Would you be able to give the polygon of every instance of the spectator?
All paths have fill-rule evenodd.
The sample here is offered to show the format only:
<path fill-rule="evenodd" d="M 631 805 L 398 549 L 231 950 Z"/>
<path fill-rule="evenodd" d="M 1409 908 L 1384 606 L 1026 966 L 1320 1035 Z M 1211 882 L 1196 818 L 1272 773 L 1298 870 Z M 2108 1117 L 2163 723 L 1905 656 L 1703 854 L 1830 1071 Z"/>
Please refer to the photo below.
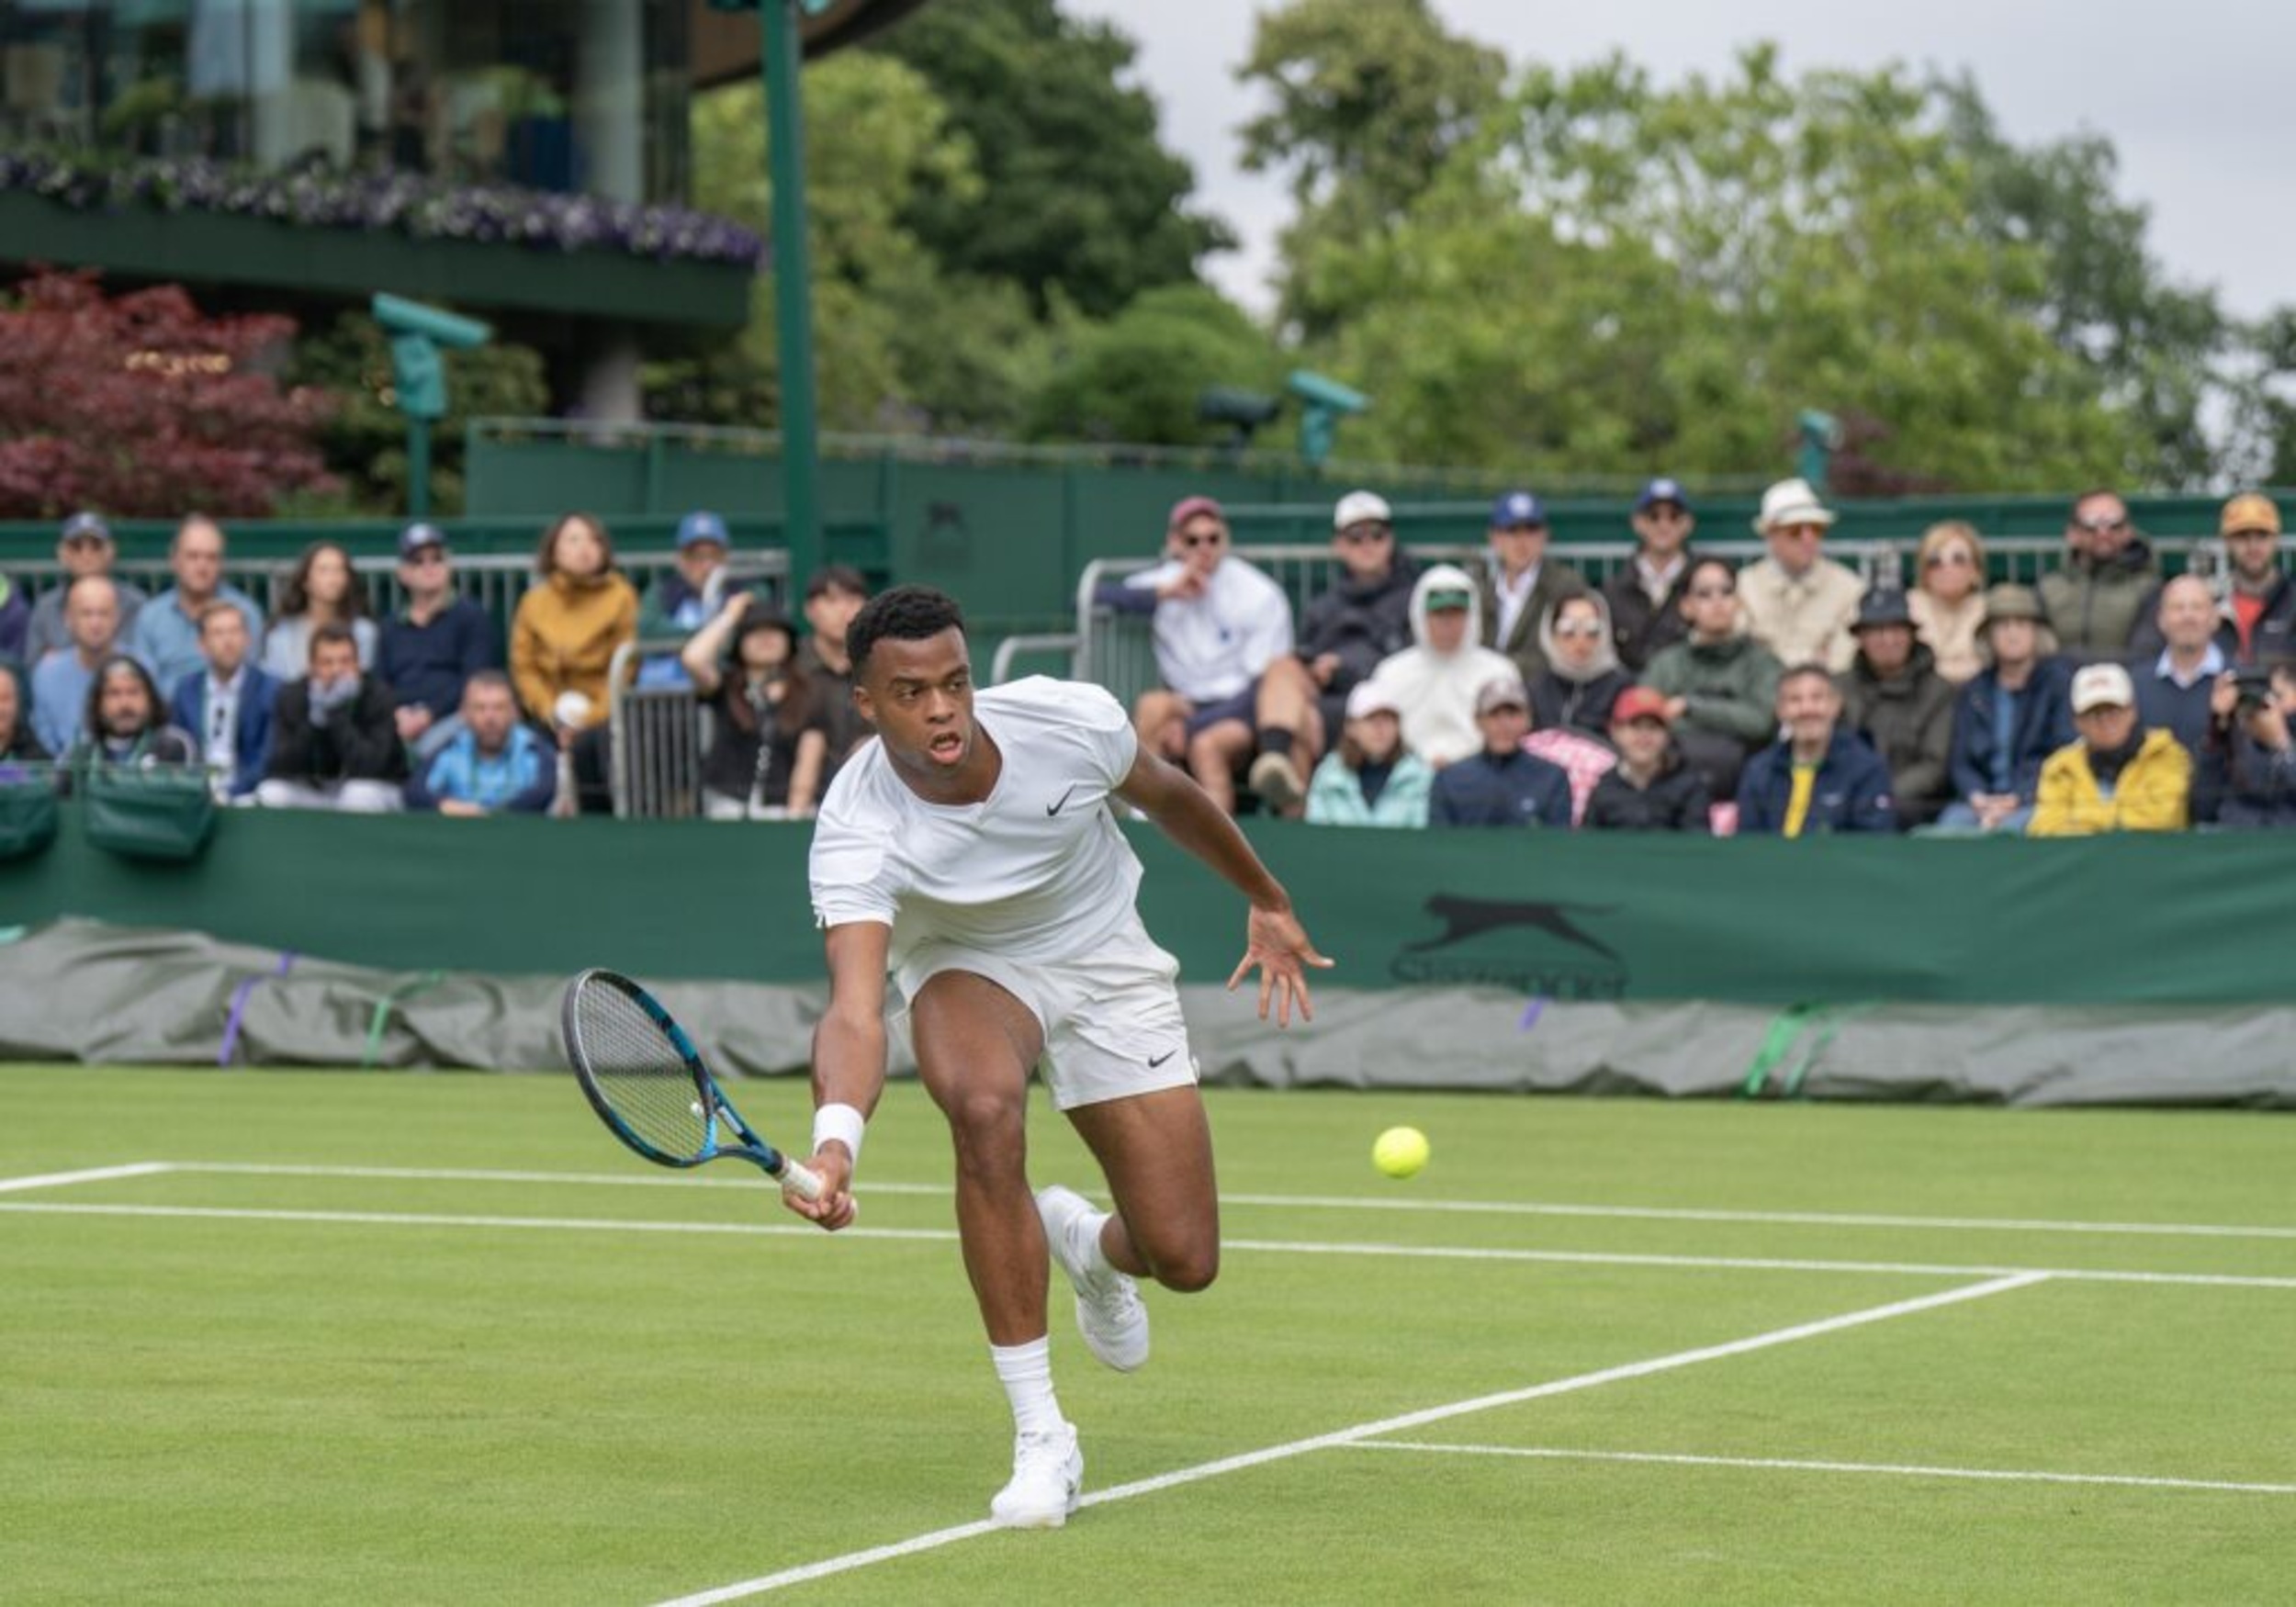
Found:
<path fill-rule="evenodd" d="M 1612 703 L 1633 679 L 1619 666 L 1607 602 L 1599 592 L 1582 591 L 1559 601 L 1539 627 L 1539 640 L 1548 668 L 1529 685 L 1536 727 L 1543 730 L 1571 729 L 1599 737 L 1607 733 Z"/>
<path fill-rule="evenodd" d="M 1841 697 L 1827 667 L 1812 660 L 1786 669 L 1779 680 L 1777 714 L 1784 736 L 1747 761 L 1738 793 L 1737 831 L 1741 835 L 1776 835 L 1790 838 L 1829 833 L 1892 833 L 1898 828 L 1888 770 L 1883 760 L 1861 737 L 1840 726 Z"/>
<path fill-rule="evenodd" d="M 1700 774 L 1714 797 L 1734 797 L 1742 766 L 1753 748 L 1770 740 L 1776 731 L 1775 708 L 1779 665 L 1767 650 L 1738 630 L 1738 600 L 1734 572 L 1725 560 L 1706 556 L 1693 562 L 1682 607 L 1689 632 L 1683 640 L 1661 649 L 1646 669 L 1644 683 L 1667 696 L 1666 713 L 1684 760 Z"/>
<path fill-rule="evenodd" d="M 1957 693 L 1949 772 L 1954 797 L 1936 823 L 1946 829 L 2022 832 L 2030 819 L 2043 764 L 2051 754 L 2072 739 L 2067 669 L 2052 657 L 2055 642 L 2042 621 L 2040 601 L 2027 587 L 2001 583 L 1987 590 L 1984 646 L 1989 666 Z"/>
<path fill-rule="evenodd" d="M 715 511 L 699 510 L 684 514 L 677 527 L 673 569 L 652 582 L 643 598 L 637 628 L 638 636 L 647 640 L 685 639 L 715 616 L 731 595 L 745 593 L 748 588 L 732 579 L 727 565 L 731 544 L 725 520 Z M 690 683 L 678 654 L 647 657 L 639 667 L 638 685 L 673 688 Z"/>
<path fill-rule="evenodd" d="M 1755 526 L 1769 546 L 1769 556 L 1748 566 L 1739 578 L 1741 607 L 1747 632 L 1782 663 L 1821 662 L 1836 673 L 1847 669 L 1856 650 L 1851 627 L 1863 590 L 1856 575 L 1843 565 L 1819 556 L 1820 543 L 1837 518 L 1805 480 L 1795 478 L 1773 484 L 1765 491 Z"/>
<path fill-rule="evenodd" d="M 541 815 L 548 810 L 557 787 L 557 757 L 546 743 L 519 719 L 514 691 L 506 675 L 496 669 L 478 669 L 467 677 L 452 736 L 406 783 L 406 807 L 463 818 L 503 813 Z"/>
<path fill-rule="evenodd" d="M 80 511 L 64 522 L 57 548 L 58 563 L 65 583 L 34 601 L 21 651 L 21 660 L 28 669 L 38 665 L 48 653 L 72 645 L 64 619 L 64 600 L 72 581 L 87 575 L 100 575 L 113 579 L 119 618 L 119 635 L 124 641 L 147 597 L 141 589 L 112 575 L 118 550 L 108 525 L 96 514 Z"/>
<path fill-rule="evenodd" d="M 330 622 L 311 633 L 310 674 L 283 685 L 276 703 L 272 750 L 256 797 L 264 806 L 366 813 L 397 813 L 403 805 L 402 787 L 409 774 L 404 747 L 398 736 L 389 689 L 377 678 L 360 673 L 355 640 L 347 627 Z"/>
<path fill-rule="evenodd" d="M 1383 659 L 1411 646 L 1416 566 L 1397 548 L 1390 508 L 1384 499 L 1367 490 L 1355 490 L 1335 504 L 1334 549 L 1342 572 L 1332 588 L 1311 601 L 1302 614 L 1295 656 L 1272 660 L 1264 677 L 1256 723 L 1264 736 L 1280 731 L 1293 733 L 1295 752 L 1264 751 L 1255 762 L 1247 783 L 1269 807 L 1280 812 L 1295 806 L 1304 794 L 1303 768 L 1311 768 L 1329 732 L 1341 726 L 1345 698 L 1355 686 L 1369 677 Z"/>
<path fill-rule="evenodd" d="M 2091 835 L 2115 831 L 2181 831 L 2187 826 L 2193 764 L 2185 748 L 2167 731 L 2141 726 L 2132 678 L 2121 664 L 2102 662 L 2084 666 L 2073 676 L 2070 702 L 2078 739 L 2050 755 L 2043 769 L 2028 833 L 2035 837 Z"/>
<path fill-rule="evenodd" d="M 1950 520 L 1931 525 L 1921 537 L 1917 555 L 1918 577 L 1908 604 L 1918 635 L 1933 654 L 1937 673 L 1954 687 L 1965 684 L 1982 669 L 1985 660 L 1981 644 L 1985 610 L 1986 561 L 1981 538 L 1974 526 L 1963 521 Z"/>
<path fill-rule="evenodd" d="M 138 660 L 123 653 L 112 653 L 99 664 L 88 684 L 80 728 L 63 760 L 67 768 L 79 772 L 94 766 L 145 769 L 162 766 L 187 766 L 197 763 L 196 747 L 189 736 L 165 721 L 164 709 L 149 671 Z"/>
<path fill-rule="evenodd" d="M 1671 741 L 1667 697 L 1649 687 L 1632 687 L 1623 692 L 1613 706 L 1610 737 L 1619 755 L 1617 764 L 1596 783 L 1581 824 L 1583 829 L 1663 831 L 1702 834 L 1710 833 L 1711 793 L 1698 770 L 1685 763 Z"/>
<path fill-rule="evenodd" d="M 281 586 L 277 598 L 277 613 L 264 639 L 262 664 L 264 672 L 282 683 L 300 678 L 309 665 L 309 642 L 316 626 L 331 623 L 343 625 L 352 632 L 362 669 L 375 669 L 379 630 L 369 617 L 365 584 L 356 578 L 348 550 L 336 542 L 322 539 L 308 545 Z"/>
<path fill-rule="evenodd" d="M 1100 590 L 1100 601 L 1121 612 L 1150 614 L 1162 688 L 1143 693 L 1134 706 L 1134 724 L 1142 746 L 1167 760 L 1182 762 L 1223 811 L 1234 813 L 1236 775 L 1258 747 L 1288 756 L 1296 736 L 1290 730 L 1255 731 L 1259 682 L 1269 662 L 1293 653 L 1292 614 L 1288 596 L 1266 574 L 1233 555 L 1222 509 L 1211 498 L 1194 496 L 1176 503 L 1168 518 L 1164 562 Z"/>
<path fill-rule="evenodd" d="M 1573 804 L 1570 779 L 1562 768 L 1524 751 L 1523 743 L 1531 727 L 1529 694 L 1518 677 L 1511 674 L 1488 681 L 1475 696 L 1476 721 L 1483 738 L 1482 750 L 1461 759 L 1436 774 L 1430 793 L 1429 824 L 1445 826 L 1543 826 L 1569 831 L 1573 824 Z"/>
<path fill-rule="evenodd" d="M 1602 588 L 1613 622 L 1619 660 L 1631 673 L 1639 674 L 1660 649 L 1683 638 L 1688 631 L 1683 605 L 1693 556 L 1686 545 L 1695 526 L 1694 513 L 1682 485 L 1669 478 L 1651 479 L 1637 498 L 1630 522 L 1638 545 L 1632 562 L 1612 575 Z"/>
<path fill-rule="evenodd" d="M 845 643 L 848 626 L 870 594 L 866 579 L 858 569 L 844 564 L 831 564 L 816 570 L 807 579 L 803 611 L 810 632 L 800 647 L 798 663 L 812 686 L 827 742 L 822 784 L 823 793 L 840 765 L 872 732 L 853 702 L 851 665 Z"/>
<path fill-rule="evenodd" d="M 715 618 L 689 638 L 681 655 L 699 695 L 711 701 L 717 716 L 715 736 L 702 765 L 703 813 L 713 820 L 810 818 L 820 800 L 827 746 L 815 692 L 796 660 L 794 631 L 782 612 L 760 601 L 738 596 L 727 600 Z"/>
<path fill-rule="evenodd" d="M 2296 664 L 2284 659 L 2270 669 L 2268 683 L 2259 687 L 2252 678 L 2225 678 L 2219 684 L 2211 730 L 2201 754 L 2194 785 L 2196 801 L 2204 792 L 2213 801 L 2212 818 L 2226 830 L 2296 827 L 2296 743 L 2291 742 L 2290 717 L 2296 714 Z"/>
<path fill-rule="evenodd" d="M 203 666 L 198 645 L 198 623 L 201 611 L 212 601 L 221 600 L 238 607 L 246 620 L 251 642 L 264 639 L 264 615 L 252 599 L 221 580 L 227 545 L 222 528 L 207 515 L 193 513 L 179 524 L 170 545 L 169 563 L 176 583 L 137 612 L 132 630 L 124 637 L 128 649 L 146 666 L 159 684 L 173 687 Z"/>
<path fill-rule="evenodd" d="M 1434 771 L 1403 744 L 1399 714 L 1390 697 L 1375 680 L 1360 681 L 1348 695 L 1340 744 L 1318 765 L 1306 798 L 1305 817 L 1310 824 L 1420 828 L 1427 824 Z"/>
<path fill-rule="evenodd" d="M 2230 583 L 2229 607 L 2234 637 L 2234 655 L 2244 664 L 2273 664 L 2296 655 L 2296 586 L 2279 569 L 2278 557 L 2282 528 L 2279 511 L 2268 496 L 2246 491 L 2229 500 L 2220 512 L 2220 533 L 2226 545 Z"/>
<path fill-rule="evenodd" d="M 47 653 L 32 669 L 30 718 L 37 736 L 51 754 L 62 755 L 81 738 L 84 726 L 84 712 L 96 669 L 119 647 L 117 583 L 107 576 L 91 572 L 69 582 L 65 590 L 64 621 L 68 645 Z"/>
<path fill-rule="evenodd" d="M 416 522 L 400 533 L 398 578 L 405 598 L 405 608 L 381 624 L 376 663 L 377 673 L 397 698 L 395 722 L 400 736 L 422 759 L 452 739 L 468 679 L 478 671 L 500 667 L 496 628 L 484 608 L 457 593 L 446 536 L 437 525 Z"/>
<path fill-rule="evenodd" d="M 48 760 L 52 755 L 33 731 L 29 717 L 30 702 L 21 673 L 13 664 L 0 664 L 0 779 L 14 780 L 22 773 L 14 767 Z"/>
<path fill-rule="evenodd" d="M 1490 680 L 1514 675 L 1513 663 L 1503 654 L 1478 645 L 1477 594 L 1470 576 L 1448 564 L 1427 568 L 1415 584 L 1410 611 L 1416 644 L 1381 660 L 1373 676 L 1400 713 L 1404 743 L 1411 750 L 1435 770 L 1480 750 L 1483 743 L 1473 714 L 1477 693 Z"/>
<path fill-rule="evenodd" d="M 1535 685 L 1548 667 L 1549 649 L 1541 628 L 1559 601 L 1588 590 L 1584 578 L 1570 565 L 1548 557 L 1550 532 L 1542 502 L 1535 494 L 1518 489 L 1501 496 L 1494 504 L 1488 532 L 1489 554 L 1479 579 L 1480 642 L 1510 657 L 1525 685 Z"/>
<path fill-rule="evenodd" d="M 570 753 L 578 796 L 571 803 L 589 812 L 611 808 L 605 739 L 610 711 L 608 676 L 616 649 L 636 638 L 637 594 L 616 568 L 610 537 L 602 522 L 587 514 L 568 513 L 554 521 L 541 540 L 536 561 L 538 581 L 521 597 L 511 629 L 510 671 L 527 715 L 558 733 L 561 746 Z"/>
<path fill-rule="evenodd" d="M 194 737 L 219 801 L 251 797 L 266 773 L 279 681 L 248 659 L 251 644 L 243 616 L 231 604 L 218 599 L 202 611 L 199 639 L 205 668 L 179 681 L 169 702 L 174 723 Z"/>
<path fill-rule="evenodd" d="M 2041 604 L 2063 651 L 2080 661 L 2115 657 L 2125 651 L 2144 613 L 2144 599 L 2162 578 L 2148 544 L 2137 536 L 2123 499 L 2110 490 L 2088 491 L 2076 500 L 2066 528 L 2067 561 L 2038 582 Z"/>
<path fill-rule="evenodd" d="M 2215 596 L 2206 582 L 2189 573 L 2169 580 L 2159 590 L 2155 627 L 2161 644 L 2156 656 L 2133 666 L 2139 718 L 2145 728 L 2167 730 L 2190 756 L 2198 757 L 2212 722 L 2211 696 L 2217 682 L 2232 663 L 2224 644 L 2234 642 L 2229 624 L 2220 621 Z"/>
<path fill-rule="evenodd" d="M 1860 647 L 1851 669 L 1840 680 L 1843 726 L 1863 736 L 1885 762 L 1894 785 L 1894 796 L 1899 825 L 1908 829 L 1932 824 L 1951 798 L 1950 770 L 1955 689 L 1936 671 L 1930 646 L 1916 640 L 1908 597 L 1896 587 L 1876 587 L 1865 595 L 1854 630 Z"/>

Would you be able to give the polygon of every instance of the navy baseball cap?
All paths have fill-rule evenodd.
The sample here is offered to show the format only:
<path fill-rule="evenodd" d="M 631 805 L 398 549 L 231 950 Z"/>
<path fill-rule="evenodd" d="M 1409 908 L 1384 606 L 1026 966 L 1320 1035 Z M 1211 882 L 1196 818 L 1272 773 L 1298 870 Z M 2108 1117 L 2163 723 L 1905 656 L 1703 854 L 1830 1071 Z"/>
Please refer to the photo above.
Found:
<path fill-rule="evenodd" d="M 707 511 L 694 511 L 681 519 L 677 531 L 676 545 L 681 551 L 699 542 L 712 542 L 723 547 L 731 547 L 726 523 L 717 512 Z"/>
<path fill-rule="evenodd" d="M 401 558 L 410 558 L 426 547 L 435 546 L 443 552 L 448 549 L 445 532 L 434 524 L 425 522 L 417 522 L 403 527 L 398 540 L 398 550 Z"/>
<path fill-rule="evenodd" d="M 1548 522 L 1542 501 L 1532 492 L 1517 490 L 1503 494 L 1494 501 L 1490 524 L 1495 529 L 1545 526 Z"/>
<path fill-rule="evenodd" d="M 1686 512 L 1692 511 L 1692 504 L 1680 482 L 1671 478 L 1660 477 L 1650 480 L 1638 495 L 1634 505 L 1635 511 L 1641 512 L 1660 502 L 1670 502 L 1680 507 Z"/>
<path fill-rule="evenodd" d="M 91 538 L 107 542 L 114 540 L 107 523 L 100 515 L 91 511 L 80 511 L 72 515 L 62 525 L 60 539 L 65 543 L 83 538 Z"/>

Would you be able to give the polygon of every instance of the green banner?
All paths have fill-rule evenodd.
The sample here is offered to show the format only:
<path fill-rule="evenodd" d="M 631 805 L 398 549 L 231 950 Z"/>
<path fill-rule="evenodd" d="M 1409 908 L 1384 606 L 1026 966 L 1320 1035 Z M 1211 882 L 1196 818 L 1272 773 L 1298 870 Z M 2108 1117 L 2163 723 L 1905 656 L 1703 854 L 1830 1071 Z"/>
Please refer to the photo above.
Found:
<path fill-rule="evenodd" d="M 2296 884 L 2296 838 L 2272 834 L 2043 841 L 1939 838 L 1717 841 L 1664 837 L 1346 830 L 1273 823 L 1252 830 L 1321 948 L 1340 962 L 1328 982 L 1351 989 L 1487 983 L 1540 1000 L 1716 999 L 1765 1004 L 1944 1001 L 2003 1004 L 2196 1004 L 2284 1001 L 2290 986 L 2279 961 L 2288 887 Z M 179 867 L 127 860 L 87 843 L 75 805 L 66 804 L 61 836 L 39 857 L 0 864 L 0 926 L 33 925 L 71 914 L 127 925 L 187 929 L 316 957 L 402 970 L 561 974 L 599 963 L 650 977 L 806 983 L 824 975 L 805 890 L 806 826 L 227 812 L 203 860 Z M 1147 826 L 1131 832 L 1147 867 L 1142 912 L 1191 983 L 1223 982 L 1242 950 L 1241 899 Z"/>

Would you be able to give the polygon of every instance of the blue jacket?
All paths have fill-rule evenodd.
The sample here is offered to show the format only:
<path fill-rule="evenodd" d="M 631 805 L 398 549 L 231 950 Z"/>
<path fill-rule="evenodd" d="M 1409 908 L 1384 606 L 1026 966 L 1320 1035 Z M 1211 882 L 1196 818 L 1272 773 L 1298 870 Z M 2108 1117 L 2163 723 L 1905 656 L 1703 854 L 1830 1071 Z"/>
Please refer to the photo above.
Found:
<path fill-rule="evenodd" d="M 405 794 L 409 808 L 435 811 L 442 801 L 451 799 L 475 804 L 490 812 L 544 813 L 554 799 L 557 777 L 557 757 L 527 726 L 514 725 L 503 752 L 490 758 L 479 754 L 475 733 L 465 728 L 406 784 Z"/>
<path fill-rule="evenodd" d="M 2050 755 L 2077 739 L 2069 707 L 2070 668 L 2059 659 L 2044 659 L 2036 668 L 2020 698 L 2016 726 L 2009 739 L 2010 791 L 2029 804 L 2035 797 L 2041 768 Z M 1955 702 L 1949 770 L 1954 799 L 1964 800 L 1976 793 L 1994 792 L 1993 760 L 2002 743 L 1994 725 L 1997 673 L 1988 667 L 1963 688 Z"/>
<path fill-rule="evenodd" d="M 1429 825 L 1438 826 L 1542 826 L 1569 831 L 1572 825 L 1572 795 L 1568 773 L 1559 765 L 1521 750 L 1495 757 L 1487 751 L 1454 762 L 1436 775 L 1430 796 Z"/>
<path fill-rule="evenodd" d="M 1852 733 L 1838 730 L 1818 769 L 1801 836 L 1832 833 L 1895 833 L 1897 826 L 1887 766 L 1864 740 Z M 1737 829 L 1740 835 L 1781 835 L 1792 793 L 1793 764 L 1791 743 L 1781 740 L 1750 758 L 1739 779 Z"/>
<path fill-rule="evenodd" d="M 232 798 L 252 794 L 264 775 L 272 740 L 273 719 L 279 682 L 251 662 L 245 666 L 244 679 L 235 713 L 231 748 L 233 759 L 228 792 Z M 208 671 L 204 669 L 182 679 L 175 688 L 171 702 L 171 722 L 191 736 L 204 759 L 206 749 Z"/>

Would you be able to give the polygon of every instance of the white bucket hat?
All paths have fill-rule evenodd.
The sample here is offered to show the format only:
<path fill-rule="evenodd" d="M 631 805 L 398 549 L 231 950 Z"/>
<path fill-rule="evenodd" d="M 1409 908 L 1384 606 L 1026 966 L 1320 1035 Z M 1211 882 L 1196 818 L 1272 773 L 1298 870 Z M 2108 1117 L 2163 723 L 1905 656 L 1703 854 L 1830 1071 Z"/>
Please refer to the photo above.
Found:
<path fill-rule="evenodd" d="M 1760 514 L 1752 523 L 1759 534 L 1779 524 L 1815 523 L 1830 527 L 1838 520 L 1835 512 L 1827 508 L 1806 480 L 1797 478 L 1773 484 L 1763 493 Z"/>

